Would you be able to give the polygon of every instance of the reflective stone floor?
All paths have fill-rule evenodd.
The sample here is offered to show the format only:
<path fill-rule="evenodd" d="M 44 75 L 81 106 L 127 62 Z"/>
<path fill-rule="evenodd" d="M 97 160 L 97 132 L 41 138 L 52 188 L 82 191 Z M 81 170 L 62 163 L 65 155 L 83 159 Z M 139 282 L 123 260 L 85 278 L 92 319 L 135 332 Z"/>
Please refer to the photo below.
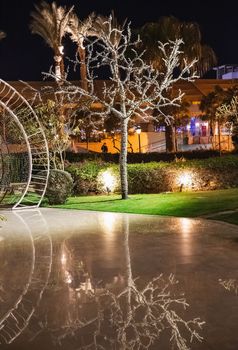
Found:
<path fill-rule="evenodd" d="M 184 218 L 165 218 L 152 216 L 70 211 L 50 209 L 42 209 L 41 211 L 3 212 L 8 221 L 1 222 L 0 235 L 0 349 L 34 350 L 125 349 L 204 349 L 221 350 L 238 349 L 238 282 L 238 227 L 226 224 L 204 220 L 192 220 Z"/>

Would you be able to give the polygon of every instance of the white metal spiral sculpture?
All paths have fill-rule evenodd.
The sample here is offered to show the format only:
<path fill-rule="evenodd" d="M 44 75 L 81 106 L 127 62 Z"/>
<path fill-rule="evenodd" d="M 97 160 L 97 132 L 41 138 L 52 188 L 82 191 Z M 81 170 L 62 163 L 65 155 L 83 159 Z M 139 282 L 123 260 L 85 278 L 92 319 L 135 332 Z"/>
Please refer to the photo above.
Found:
<path fill-rule="evenodd" d="M 38 208 L 44 196 L 47 185 L 49 173 L 49 153 L 48 146 L 44 131 L 38 118 L 31 106 L 23 96 L 15 89 L 7 83 L 0 79 L 0 118 L 1 140 L 0 144 L 1 152 L 0 201 L 2 207 L 11 207 L 15 209 Z M 16 170 L 16 163 L 18 169 Z"/>

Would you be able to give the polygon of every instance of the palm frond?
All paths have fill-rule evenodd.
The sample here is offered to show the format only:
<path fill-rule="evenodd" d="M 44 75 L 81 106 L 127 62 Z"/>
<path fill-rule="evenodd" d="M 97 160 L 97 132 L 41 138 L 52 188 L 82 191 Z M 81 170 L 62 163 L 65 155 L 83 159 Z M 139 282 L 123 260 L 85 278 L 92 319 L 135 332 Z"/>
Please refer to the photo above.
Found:
<path fill-rule="evenodd" d="M 67 27 L 66 29 L 70 36 L 72 41 L 78 44 L 81 44 L 82 40 L 88 36 L 94 36 L 95 34 L 93 28 L 93 23 L 96 17 L 95 13 L 91 13 L 85 20 L 81 21 L 76 14 L 72 12 L 70 15 Z"/>
<path fill-rule="evenodd" d="M 120 25 L 115 15 L 114 11 L 112 11 L 110 16 L 108 17 L 100 15 L 98 15 L 95 19 L 93 23 L 93 28 L 95 32 L 94 36 L 103 37 L 103 35 L 107 33 L 111 33 L 110 40 L 113 46 L 118 45 L 120 45 L 119 44 L 121 40 L 121 34 L 127 22 L 127 19 L 121 24 Z"/>
<path fill-rule="evenodd" d="M 51 48 L 56 51 L 62 44 L 62 39 L 65 35 L 67 26 L 68 26 L 69 16 L 73 9 L 72 6 L 69 10 L 65 7 L 59 6 L 54 2 L 49 4 L 43 0 L 39 5 L 35 5 L 35 11 L 31 11 L 31 16 L 30 29 L 32 33 L 40 35 Z"/>
<path fill-rule="evenodd" d="M 214 51 L 210 46 L 206 45 L 202 45 L 201 55 L 200 62 L 200 75 L 202 75 L 207 72 L 210 68 L 217 65 L 217 59 L 216 55 Z"/>
<path fill-rule="evenodd" d="M 138 32 L 142 40 L 141 51 L 145 50 L 145 59 L 157 68 L 161 67 L 161 54 L 158 48 L 158 41 L 164 43 L 181 38 L 183 40 L 183 44 L 181 47 L 182 52 L 180 56 L 180 65 L 182 69 L 186 61 L 191 63 L 194 59 L 198 59 L 193 68 L 201 75 L 205 73 L 218 62 L 217 61 L 215 53 L 211 47 L 202 44 L 201 39 L 201 32 L 199 26 L 196 22 L 182 22 L 171 15 L 170 17 L 161 17 L 158 22 L 146 23 Z"/>

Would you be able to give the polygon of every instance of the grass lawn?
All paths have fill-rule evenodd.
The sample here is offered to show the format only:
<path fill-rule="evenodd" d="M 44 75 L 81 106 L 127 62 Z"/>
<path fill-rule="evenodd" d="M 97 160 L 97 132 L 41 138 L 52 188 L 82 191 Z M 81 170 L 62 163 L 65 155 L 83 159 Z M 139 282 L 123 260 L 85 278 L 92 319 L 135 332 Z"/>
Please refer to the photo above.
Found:
<path fill-rule="evenodd" d="M 238 189 L 230 189 L 226 190 L 222 190 L 203 192 L 186 192 L 174 193 L 152 194 L 144 194 L 130 195 L 130 200 L 121 200 L 119 195 L 99 196 L 88 196 L 70 197 L 65 205 L 53 206 L 55 207 L 69 209 L 88 210 L 114 212 L 136 213 L 140 214 L 163 215 L 186 217 L 194 217 L 211 214 L 238 208 Z M 238 212 L 233 216 L 238 215 Z M 237 223 L 237 218 L 234 223 Z"/>
<path fill-rule="evenodd" d="M 211 219 L 215 220 L 224 221 L 229 223 L 238 225 L 238 211 L 237 211 L 233 213 L 220 214 L 212 216 Z"/>

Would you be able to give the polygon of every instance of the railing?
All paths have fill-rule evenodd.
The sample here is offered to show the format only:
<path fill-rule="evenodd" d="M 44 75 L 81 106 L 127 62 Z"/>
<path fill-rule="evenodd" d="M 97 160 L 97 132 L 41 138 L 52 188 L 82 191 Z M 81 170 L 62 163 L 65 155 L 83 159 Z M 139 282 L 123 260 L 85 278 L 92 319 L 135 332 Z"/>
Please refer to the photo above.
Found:
<path fill-rule="evenodd" d="M 160 141 L 153 142 L 145 145 L 141 145 L 141 150 L 143 153 L 156 152 L 162 152 L 166 151 L 166 144 L 165 140 L 158 140 Z M 139 152 L 139 148 L 138 149 L 137 147 L 136 152 Z"/>

